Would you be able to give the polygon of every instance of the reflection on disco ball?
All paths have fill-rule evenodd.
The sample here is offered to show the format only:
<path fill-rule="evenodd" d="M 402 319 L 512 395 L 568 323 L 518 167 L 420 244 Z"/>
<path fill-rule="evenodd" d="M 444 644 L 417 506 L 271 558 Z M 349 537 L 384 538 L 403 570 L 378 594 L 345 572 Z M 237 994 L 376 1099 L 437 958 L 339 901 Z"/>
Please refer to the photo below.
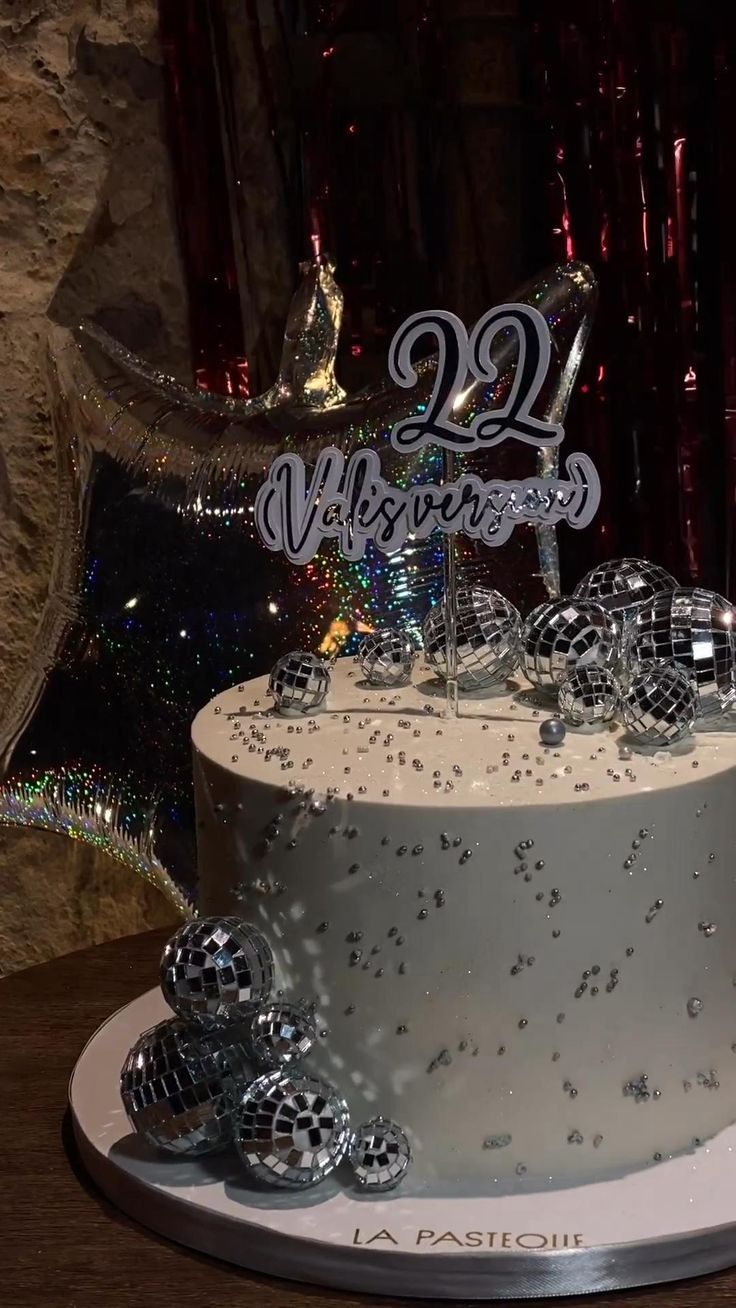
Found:
<path fill-rule="evenodd" d="M 167 1003 L 180 1017 L 212 1026 L 227 1020 L 247 1016 L 269 996 L 273 983 L 274 969 L 271 948 L 259 929 L 234 917 L 211 917 L 188 922 L 181 927 L 166 945 L 162 956 L 160 974 L 162 992 Z"/>
<path fill-rule="evenodd" d="M 275 708 L 282 714 L 305 714 L 313 712 L 323 704 L 330 686 L 330 670 L 328 664 L 316 655 L 302 651 L 293 651 L 281 657 L 274 665 L 269 677 L 268 692 L 273 698 Z"/>
<path fill-rule="evenodd" d="M 251 1041 L 253 1052 L 258 1059 L 271 1064 L 289 1064 L 307 1056 L 317 1040 L 317 1032 L 313 1015 L 307 1005 L 278 1001 L 265 1006 L 254 1018 L 251 1033 Z"/>
<path fill-rule="evenodd" d="M 573 726 L 594 725 L 611 720 L 616 713 L 619 699 L 619 687 L 611 668 L 595 664 L 578 664 L 560 686 L 558 700 L 560 710 L 566 722 Z"/>
<path fill-rule="evenodd" d="M 391 688 L 402 685 L 409 679 L 416 657 L 416 653 L 412 640 L 407 633 L 396 628 L 386 627 L 377 630 L 364 637 L 358 650 L 358 657 L 363 675 L 372 686 Z"/>
<path fill-rule="evenodd" d="M 456 592 L 456 632 L 458 684 L 460 689 L 467 692 L 503 684 L 517 666 L 519 660 L 518 647 L 520 616 L 515 607 L 497 591 L 479 586 L 462 586 Z M 434 671 L 444 679 L 447 673 L 446 652 L 446 612 L 445 603 L 433 606 L 425 620 L 423 631 L 426 658 Z"/>
<path fill-rule="evenodd" d="M 172 1018 L 143 1033 L 127 1055 L 121 1074 L 120 1089 L 124 1107 L 132 1126 L 155 1147 L 179 1155 L 196 1156 L 216 1151 L 230 1144 L 233 1137 L 232 1117 L 239 1095 L 254 1073 L 244 1045 L 233 1031 L 205 1032 L 196 1030 L 178 1019 Z"/>
<path fill-rule="evenodd" d="M 376 1193 L 392 1190 L 404 1179 L 411 1163 L 411 1149 L 405 1133 L 400 1127 L 391 1121 L 380 1116 L 364 1123 L 353 1132 L 350 1148 L 350 1162 L 359 1187 Z"/>
<path fill-rule="evenodd" d="M 704 717 L 721 713 L 731 705 L 736 697 L 734 681 L 734 624 L 736 611 L 725 598 L 711 591 L 699 588 L 678 588 L 659 595 L 638 610 L 627 634 L 626 658 L 635 667 L 652 660 L 678 663 L 690 673 L 695 689 L 698 716 Z"/>
<path fill-rule="evenodd" d="M 663 567 L 646 560 L 624 558 L 601 563 L 588 572 L 578 584 L 573 592 L 574 598 L 588 599 L 599 603 L 613 616 L 623 620 L 633 615 L 641 604 L 653 599 L 656 594 L 676 588 L 677 582 Z"/>
<path fill-rule="evenodd" d="M 268 1185 L 301 1189 L 319 1183 L 340 1163 L 347 1151 L 350 1137 L 348 1107 L 338 1091 L 328 1084 L 295 1070 L 271 1072 L 260 1077 L 249 1085 L 243 1094 L 235 1116 L 235 1142 L 240 1157 L 252 1177 Z"/>
<path fill-rule="evenodd" d="M 523 624 L 521 635 L 521 664 L 524 674 L 534 686 L 547 689 L 557 686 L 568 677 L 576 666 L 590 664 L 612 667 L 619 653 L 619 628 L 613 618 L 598 604 L 588 600 L 562 598 L 543 603 L 532 611 Z"/>
<path fill-rule="evenodd" d="M 673 664 L 646 662 L 640 666 L 622 700 L 622 716 L 627 730 L 642 745 L 664 745 L 676 743 L 690 731 L 696 715 L 696 695 L 688 671 Z"/>

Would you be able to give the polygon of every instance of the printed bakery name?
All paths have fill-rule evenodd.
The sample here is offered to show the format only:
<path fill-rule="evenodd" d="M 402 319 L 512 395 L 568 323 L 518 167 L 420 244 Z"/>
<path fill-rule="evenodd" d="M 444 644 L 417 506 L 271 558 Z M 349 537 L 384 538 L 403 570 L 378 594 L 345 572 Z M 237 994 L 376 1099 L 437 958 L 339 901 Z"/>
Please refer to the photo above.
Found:
<path fill-rule="evenodd" d="M 337 447 L 323 448 L 310 472 L 301 457 L 289 452 L 275 459 L 255 499 L 255 521 L 260 537 L 269 550 L 283 552 L 293 563 L 304 564 L 316 555 L 323 540 L 337 538 L 342 554 L 351 561 L 362 558 L 369 542 L 386 555 L 398 552 L 409 540 L 424 540 L 435 528 L 447 534 L 461 532 L 490 546 L 502 545 L 519 523 L 554 524 L 563 520 L 576 529 L 589 524 L 600 502 L 600 481 L 589 456 L 573 452 L 565 461 L 565 476 L 536 476 L 518 480 L 484 479 L 469 473 L 441 484 L 423 481 L 401 489 L 383 479 L 378 452 L 369 448 L 358 449 L 347 459 Z M 438 342 L 437 365 L 431 397 L 418 413 L 395 422 L 390 439 L 395 450 L 411 453 L 433 444 L 459 453 L 484 448 L 512 439 L 541 449 L 558 446 L 565 434 L 561 425 L 534 416 L 531 410 L 541 390 L 549 367 L 551 340 L 547 321 L 532 305 L 513 304 L 496 307 L 481 318 L 469 336 L 459 318 L 444 311 L 415 314 L 398 330 L 390 348 L 389 369 L 396 384 L 410 389 L 419 379 L 412 357 L 419 338 L 431 333 Z M 501 407 L 479 412 L 466 427 L 452 417 L 461 405 L 469 376 L 492 385 L 498 375 L 491 348 L 496 335 L 512 331 L 518 339 L 518 359 L 507 399 Z"/>
<path fill-rule="evenodd" d="M 573 1249 L 584 1247 L 584 1238 L 581 1233 L 501 1232 L 470 1231 L 466 1232 L 440 1231 L 420 1227 L 414 1232 L 402 1231 L 395 1233 L 386 1228 L 372 1231 L 357 1227 L 353 1232 L 352 1244 L 358 1246 L 411 1247 L 442 1250 L 459 1249 L 523 1250 L 530 1251 Z"/>

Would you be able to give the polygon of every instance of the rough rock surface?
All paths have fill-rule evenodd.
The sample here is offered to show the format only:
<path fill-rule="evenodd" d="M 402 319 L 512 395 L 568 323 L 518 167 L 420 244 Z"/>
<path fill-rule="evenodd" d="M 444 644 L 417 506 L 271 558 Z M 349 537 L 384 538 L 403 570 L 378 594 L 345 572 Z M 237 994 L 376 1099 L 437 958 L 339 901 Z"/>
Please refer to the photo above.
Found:
<path fill-rule="evenodd" d="M 135 350 L 173 372 L 188 376 L 186 305 L 172 209 L 171 184 L 162 117 L 162 83 L 153 0 L 0 0 L 0 363 L 0 696 L 8 693 L 26 657 L 45 593 L 54 531 L 55 499 L 54 465 L 42 369 L 47 318 L 71 326 L 82 314 L 93 317 Z M 153 890 L 88 849 L 52 835 L 0 830 L 0 973 L 113 936 L 171 919 L 172 911 Z"/>

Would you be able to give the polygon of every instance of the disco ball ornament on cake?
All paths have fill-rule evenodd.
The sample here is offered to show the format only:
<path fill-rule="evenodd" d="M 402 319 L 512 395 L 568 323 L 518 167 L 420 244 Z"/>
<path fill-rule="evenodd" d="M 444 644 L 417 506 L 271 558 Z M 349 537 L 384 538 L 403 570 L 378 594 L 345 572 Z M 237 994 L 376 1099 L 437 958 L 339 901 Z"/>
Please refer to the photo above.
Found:
<path fill-rule="evenodd" d="M 563 598 L 543 603 L 532 611 L 524 622 L 521 634 L 521 667 L 526 677 L 533 685 L 542 689 L 550 689 L 557 686 L 569 676 L 575 667 L 590 663 L 611 666 L 619 655 L 619 628 L 615 621 L 599 604 L 586 600 Z"/>
<path fill-rule="evenodd" d="M 462 586 L 456 592 L 456 611 L 457 679 L 460 690 L 468 692 L 503 684 L 518 665 L 519 659 L 518 646 L 520 626 L 520 615 L 514 606 L 497 591 L 479 586 Z M 433 607 L 425 619 L 423 631 L 426 658 L 435 673 L 445 680 L 447 674 L 446 651 L 446 606 L 442 603 Z"/>
<path fill-rule="evenodd" d="M 302 651 L 293 651 L 279 658 L 274 665 L 269 678 L 268 692 L 273 698 L 275 708 L 282 714 L 308 714 L 320 708 L 326 699 L 330 683 L 330 672 L 328 664 L 316 655 Z"/>
<path fill-rule="evenodd" d="M 688 671 L 672 664 L 649 662 L 641 665 L 633 677 L 621 705 L 623 721 L 630 735 L 636 737 L 638 743 L 644 745 L 669 745 L 678 742 L 691 730 L 696 714 L 696 696 Z"/>
<path fill-rule="evenodd" d="M 371 686 L 390 688 L 402 685 L 409 679 L 416 657 L 416 652 L 411 639 L 407 633 L 397 628 L 385 627 L 372 632 L 363 639 L 358 650 L 358 657 L 363 675 Z"/>
<path fill-rule="evenodd" d="M 361 1188 L 376 1193 L 392 1190 L 402 1182 L 411 1164 L 411 1147 L 404 1131 L 392 1121 L 379 1116 L 364 1123 L 355 1130 L 351 1140 L 349 1157 L 356 1181 Z"/>
<path fill-rule="evenodd" d="M 267 999 L 272 989 L 274 974 L 273 956 L 269 945 L 259 929 L 234 917 L 212 917 L 187 922 L 167 943 L 162 956 L 160 974 L 162 992 L 169 1006 L 182 1018 L 209 1026 L 248 1016 Z"/>
<path fill-rule="evenodd" d="M 240 1157 L 252 1177 L 267 1185 L 300 1189 L 319 1183 L 339 1164 L 347 1152 L 350 1136 L 348 1107 L 339 1092 L 327 1083 L 296 1071 L 277 1071 L 261 1076 L 245 1089 L 235 1116 L 235 1142 Z"/>
<path fill-rule="evenodd" d="M 275 1002 L 264 1007 L 254 1018 L 251 1033 L 251 1046 L 254 1054 L 259 1060 L 272 1065 L 293 1063 L 308 1055 L 317 1040 L 317 1032 L 313 1014 L 305 1004 L 282 1002 Z"/>
<path fill-rule="evenodd" d="M 700 588 L 678 588 L 654 597 L 653 601 L 639 609 L 628 633 L 625 656 L 635 668 L 648 661 L 663 661 L 678 664 L 690 674 L 695 689 L 698 717 L 705 717 L 719 714 L 731 706 L 735 700 L 733 629 L 736 611 L 722 595 Z"/>
<path fill-rule="evenodd" d="M 633 615 L 638 607 L 654 598 L 657 594 L 677 588 L 677 581 L 664 568 L 647 560 L 624 558 L 603 562 L 595 567 L 578 583 L 573 593 L 575 598 L 592 600 L 600 604 L 611 615 L 622 620 Z"/>
<path fill-rule="evenodd" d="M 232 1032 L 204 1032 L 188 1026 L 178 1018 L 172 1018 L 143 1033 L 128 1054 L 121 1073 L 120 1089 L 124 1107 L 133 1128 L 155 1147 L 170 1153 L 193 1156 L 214 1152 L 231 1144 L 233 1136 L 233 1113 L 244 1086 L 255 1075 L 245 1047 Z"/>
<path fill-rule="evenodd" d="M 573 726 L 595 725 L 610 721 L 615 715 L 619 701 L 619 688 L 614 674 L 610 668 L 596 664 L 578 664 L 567 679 L 560 685 L 558 700 L 560 710 L 566 722 Z"/>

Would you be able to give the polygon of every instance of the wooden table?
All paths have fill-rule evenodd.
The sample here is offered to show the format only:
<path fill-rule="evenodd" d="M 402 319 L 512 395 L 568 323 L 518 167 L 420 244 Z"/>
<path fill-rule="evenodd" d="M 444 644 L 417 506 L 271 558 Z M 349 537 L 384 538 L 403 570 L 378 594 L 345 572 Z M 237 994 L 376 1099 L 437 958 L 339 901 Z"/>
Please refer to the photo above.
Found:
<path fill-rule="evenodd" d="M 326 1305 L 345 1308 L 388 1308 L 400 1301 L 343 1294 L 252 1275 L 161 1241 L 110 1207 L 83 1175 L 77 1158 L 66 1108 L 67 1084 L 73 1065 L 86 1040 L 108 1015 L 151 985 L 165 933 L 157 931 L 104 944 L 0 980 L 0 1011 L 2 1019 L 0 1162 L 0 1302 L 7 1308 L 181 1308 L 242 1308 L 322 1308 Z M 560 1304 L 607 1308 L 716 1308 L 736 1304 L 736 1271 L 650 1290 L 554 1301 Z M 403 1305 L 430 1302 L 402 1300 Z"/>

